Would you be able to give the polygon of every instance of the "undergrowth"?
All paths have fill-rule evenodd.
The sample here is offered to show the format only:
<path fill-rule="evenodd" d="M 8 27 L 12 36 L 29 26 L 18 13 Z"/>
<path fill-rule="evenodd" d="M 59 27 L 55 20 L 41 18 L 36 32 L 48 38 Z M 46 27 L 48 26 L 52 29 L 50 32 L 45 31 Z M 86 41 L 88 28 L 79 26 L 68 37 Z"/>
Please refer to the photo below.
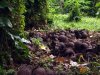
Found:
<path fill-rule="evenodd" d="M 74 29 L 86 29 L 92 31 L 90 30 L 95 31 L 96 31 L 100 30 L 100 19 L 99 18 L 87 17 L 82 17 L 81 21 L 80 22 L 76 22 L 72 21 L 74 22 L 69 22 L 67 21 L 68 15 L 64 14 L 66 15 L 59 14 L 55 14 L 51 16 L 53 19 L 53 24 L 51 26 L 52 29 L 65 29 L 69 28 Z"/>

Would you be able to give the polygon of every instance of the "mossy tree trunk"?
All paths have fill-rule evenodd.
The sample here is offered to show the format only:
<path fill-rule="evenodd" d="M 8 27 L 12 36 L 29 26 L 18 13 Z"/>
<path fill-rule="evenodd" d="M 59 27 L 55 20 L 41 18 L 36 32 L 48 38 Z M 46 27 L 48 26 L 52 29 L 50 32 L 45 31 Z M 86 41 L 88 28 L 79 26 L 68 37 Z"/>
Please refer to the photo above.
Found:
<path fill-rule="evenodd" d="M 33 21 L 34 27 L 39 28 L 43 28 L 46 24 L 47 26 L 47 0 L 34 0 L 34 10 L 33 14 L 34 12 Z"/>
<path fill-rule="evenodd" d="M 3 68 L 7 67 L 6 68 L 10 67 L 14 65 L 14 63 L 20 63 L 18 62 L 22 63 L 22 61 L 25 62 L 23 61 L 25 56 L 25 60 L 27 56 L 28 58 L 28 50 L 26 47 L 25 49 L 21 47 L 21 43 L 24 47 L 24 45 L 19 39 L 15 38 L 15 36 L 19 36 L 20 37 L 18 32 L 15 31 L 17 30 L 21 32 L 24 30 L 24 20 L 22 16 L 22 15 L 24 12 L 24 0 L 1 0 L 0 3 L 0 43 L 1 41 L 0 46 L 0 66 L 5 67 Z M 20 43 L 20 47 L 19 45 Z"/>
<path fill-rule="evenodd" d="M 24 15 L 22 14 L 24 14 L 26 10 L 25 5 L 25 0 L 9 0 L 9 4 L 11 5 L 9 5 L 12 9 L 11 21 L 13 25 L 13 28 L 21 32 L 25 31 L 24 30 L 25 24 L 25 20 L 24 22 L 25 18 Z"/>

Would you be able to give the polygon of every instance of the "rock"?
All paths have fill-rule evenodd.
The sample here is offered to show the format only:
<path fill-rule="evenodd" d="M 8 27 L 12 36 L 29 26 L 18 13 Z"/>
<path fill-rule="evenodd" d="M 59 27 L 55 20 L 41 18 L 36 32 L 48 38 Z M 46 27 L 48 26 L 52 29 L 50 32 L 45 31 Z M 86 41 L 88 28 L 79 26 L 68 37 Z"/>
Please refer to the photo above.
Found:
<path fill-rule="evenodd" d="M 70 48 L 74 48 L 74 42 L 68 42 L 66 45 L 66 47 Z"/>
<path fill-rule="evenodd" d="M 61 71 L 59 75 L 66 75 L 68 74 L 64 71 Z"/>
<path fill-rule="evenodd" d="M 32 66 L 25 65 L 21 65 L 18 70 L 16 75 L 31 75 L 32 73 Z"/>
<path fill-rule="evenodd" d="M 75 53 L 72 48 L 67 48 L 63 54 L 64 57 L 69 57 L 70 58 L 75 55 Z"/>
<path fill-rule="evenodd" d="M 79 38 L 82 39 L 86 39 L 88 36 L 88 31 L 84 30 L 75 30 L 74 33 L 75 31 L 75 35 L 78 40 Z"/>
<path fill-rule="evenodd" d="M 48 75 L 56 75 L 56 74 L 53 70 L 49 69 L 46 70 L 47 74 Z"/>
<path fill-rule="evenodd" d="M 75 52 L 78 53 L 84 53 L 88 47 L 88 44 L 80 42 L 80 41 L 76 42 L 75 43 Z"/>
<path fill-rule="evenodd" d="M 32 75 L 47 75 L 46 70 L 43 68 L 41 67 L 39 67 L 33 71 Z"/>
<path fill-rule="evenodd" d="M 60 35 L 58 39 L 60 42 L 64 42 L 68 41 L 67 37 L 64 35 Z"/>

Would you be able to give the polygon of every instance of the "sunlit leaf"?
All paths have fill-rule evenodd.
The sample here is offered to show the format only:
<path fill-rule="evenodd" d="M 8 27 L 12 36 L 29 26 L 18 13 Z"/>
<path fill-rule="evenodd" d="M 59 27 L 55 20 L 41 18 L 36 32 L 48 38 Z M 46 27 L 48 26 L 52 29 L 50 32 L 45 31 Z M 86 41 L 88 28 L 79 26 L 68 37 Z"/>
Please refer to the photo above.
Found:
<path fill-rule="evenodd" d="M 46 46 L 44 45 L 40 45 L 40 49 L 46 50 Z"/>

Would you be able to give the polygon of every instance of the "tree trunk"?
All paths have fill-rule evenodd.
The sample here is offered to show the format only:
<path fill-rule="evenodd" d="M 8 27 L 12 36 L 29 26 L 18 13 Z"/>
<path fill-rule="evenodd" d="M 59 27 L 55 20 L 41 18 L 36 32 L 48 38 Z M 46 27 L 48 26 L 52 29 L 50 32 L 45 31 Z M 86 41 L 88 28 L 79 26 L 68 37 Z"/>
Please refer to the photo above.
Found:
<path fill-rule="evenodd" d="M 37 28 L 43 28 L 46 24 L 47 26 L 47 0 L 34 0 L 34 10 L 33 14 L 34 12 L 33 21 L 33 26 Z"/>

